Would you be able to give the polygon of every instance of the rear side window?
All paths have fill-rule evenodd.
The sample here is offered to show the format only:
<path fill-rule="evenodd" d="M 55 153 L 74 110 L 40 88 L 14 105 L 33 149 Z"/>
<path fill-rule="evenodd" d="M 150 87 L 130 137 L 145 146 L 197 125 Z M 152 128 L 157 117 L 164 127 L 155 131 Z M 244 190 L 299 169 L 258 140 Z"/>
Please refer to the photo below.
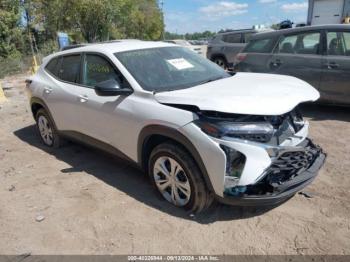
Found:
<path fill-rule="evenodd" d="M 278 48 L 278 52 L 281 53 L 294 53 L 294 48 L 296 44 L 297 40 L 297 36 L 295 35 L 293 36 L 291 36 L 283 38 L 280 42 Z"/>
<path fill-rule="evenodd" d="M 278 53 L 291 54 L 313 54 L 315 55 L 319 53 L 320 45 L 320 33 L 318 32 L 307 32 L 309 33 L 304 33 L 286 36 L 282 37 L 282 38 L 279 43 L 277 51 Z"/>
<path fill-rule="evenodd" d="M 73 83 L 77 83 L 79 82 L 80 68 L 80 55 L 71 55 L 67 56 L 63 56 L 61 66 L 59 72 L 59 78 L 64 81 Z"/>
<path fill-rule="evenodd" d="M 51 60 L 47 65 L 45 69 L 53 75 L 55 76 L 59 76 L 58 75 L 59 64 L 60 58 L 55 58 Z"/>
<path fill-rule="evenodd" d="M 248 43 L 249 42 L 251 38 L 254 33 L 252 32 L 248 32 L 250 33 L 245 33 L 243 34 L 244 38 L 242 39 L 244 39 L 244 43 Z"/>
<path fill-rule="evenodd" d="M 248 53 L 271 53 L 274 45 L 274 39 L 272 38 L 267 38 L 265 39 L 259 39 L 250 41 L 248 45 L 246 47 L 243 52 Z"/>
<path fill-rule="evenodd" d="M 235 33 L 237 34 L 231 34 L 223 35 L 223 41 L 229 43 L 241 43 L 241 36 L 240 32 L 239 34 Z"/>
<path fill-rule="evenodd" d="M 350 56 L 350 32 L 328 32 L 327 35 L 327 49 L 328 55 L 343 56 Z"/>

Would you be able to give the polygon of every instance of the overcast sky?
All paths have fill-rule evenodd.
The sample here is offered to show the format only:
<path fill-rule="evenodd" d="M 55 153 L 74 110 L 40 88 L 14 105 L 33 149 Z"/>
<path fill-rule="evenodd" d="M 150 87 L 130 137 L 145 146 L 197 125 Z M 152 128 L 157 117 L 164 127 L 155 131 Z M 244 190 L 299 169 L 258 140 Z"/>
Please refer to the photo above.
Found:
<path fill-rule="evenodd" d="M 268 24 L 277 23 L 283 20 L 289 19 L 296 23 L 306 22 L 307 16 L 308 0 L 302 0 L 226 0 L 222 1 L 212 0 L 164 0 L 164 8 L 166 28 L 167 31 L 180 33 L 204 31 L 206 30 L 217 31 L 221 29 L 232 29 L 249 28 L 257 24 Z"/>

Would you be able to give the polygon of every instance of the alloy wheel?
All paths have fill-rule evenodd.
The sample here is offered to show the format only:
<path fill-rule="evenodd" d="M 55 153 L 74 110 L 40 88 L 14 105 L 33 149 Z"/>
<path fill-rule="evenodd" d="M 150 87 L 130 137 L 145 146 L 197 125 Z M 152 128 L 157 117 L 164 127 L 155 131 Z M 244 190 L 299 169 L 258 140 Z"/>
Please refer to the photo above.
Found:
<path fill-rule="evenodd" d="M 41 115 L 40 115 L 38 119 L 38 126 L 40 133 L 41 136 L 43 140 L 46 145 L 51 146 L 53 145 L 53 132 L 52 128 L 49 123 L 49 122 L 45 116 Z"/>
<path fill-rule="evenodd" d="M 191 186 L 187 175 L 184 170 L 178 162 L 174 159 L 167 156 L 163 156 L 158 158 L 155 162 L 153 169 L 153 174 L 155 183 L 158 189 L 163 196 L 167 201 L 172 203 L 177 206 L 185 206 L 190 201 L 191 193 Z"/>

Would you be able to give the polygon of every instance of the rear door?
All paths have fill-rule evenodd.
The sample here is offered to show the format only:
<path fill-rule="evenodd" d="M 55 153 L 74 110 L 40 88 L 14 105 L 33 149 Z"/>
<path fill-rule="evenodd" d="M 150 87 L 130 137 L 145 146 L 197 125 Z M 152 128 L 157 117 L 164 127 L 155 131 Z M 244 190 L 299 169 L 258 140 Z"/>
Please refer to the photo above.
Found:
<path fill-rule="evenodd" d="M 221 51 L 225 56 L 228 63 L 233 63 L 234 61 L 234 59 L 237 54 L 245 45 L 243 42 L 242 35 L 242 33 L 229 33 L 231 34 L 226 34 L 222 36 L 222 40 L 224 43 L 224 44 Z"/>
<path fill-rule="evenodd" d="M 250 72 L 269 73 L 270 69 L 268 65 L 272 57 L 272 51 L 276 43 L 276 36 L 272 36 L 270 37 L 250 40 L 247 46 L 243 49 L 241 54 L 237 55 L 235 63 L 234 70 L 240 72 Z"/>
<path fill-rule="evenodd" d="M 80 72 L 81 54 L 77 53 L 78 54 L 70 54 L 54 59 L 47 65 L 45 69 L 53 78 L 50 86 L 45 86 L 43 98 L 53 116 L 58 129 L 63 130 L 68 130 L 81 131 L 81 127 L 77 120 L 81 117 L 77 113 L 77 103 L 78 89 L 80 78 Z"/>
<path fill-rule="evenodd" d="M 271 73 L 293 76 L 303 80 L 307 82 L 319 90 L 322 67 L 322 35 L 321 31 L 311 31 L 309 32 L 303 32 L 295 34 L 285 35 L 281 37 L 270 62 L 269 62 L 268 66 Z"/>
<path fill-rule="evenodd" d="M 329 30 L 327 33 L 327 54 L 323 60 L 323 73 L 322 73 L 320 90 L 322 94 L 323 99 L 329 102 L 334 102 L 344 104 L 350 104 L 350 30 Z"/>

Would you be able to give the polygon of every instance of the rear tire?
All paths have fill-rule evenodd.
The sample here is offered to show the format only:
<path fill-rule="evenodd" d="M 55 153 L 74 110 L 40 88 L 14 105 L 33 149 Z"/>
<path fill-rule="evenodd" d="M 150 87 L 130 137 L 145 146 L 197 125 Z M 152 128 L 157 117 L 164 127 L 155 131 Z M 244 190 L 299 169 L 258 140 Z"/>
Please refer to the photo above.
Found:
<path fill-rule="evenodd" d="M 226 59 L 225 59 L 222 57 L 215 57 L 213 60 L 213 62 L 220 66 L 221 67 L 225 70 L 229 69 L 228 68 L 227 62 Z"/>
<path fill-rule="evenodd" d="M 202 175 L 193 157 L 180 145 L 171 142 L 167 142 L 157 146 L 152 152 L 149 161 L 149 173 L 152 183 L 162 197 L 174 205 L 185 209 L 192 212 L 198 213 L 210 207 L 213 200 L 213 198 L 206 186 Z"/>
<path fill-rule="evenodd" d="M 59 148 L 61 144 L 61 139 L 59 136 L 54 124 L 49 115 L 44 108 L 40 108 L 36 114 L 36 121 L 39 134 L 43 142 L 46 146 L 55 148 Z"/>

